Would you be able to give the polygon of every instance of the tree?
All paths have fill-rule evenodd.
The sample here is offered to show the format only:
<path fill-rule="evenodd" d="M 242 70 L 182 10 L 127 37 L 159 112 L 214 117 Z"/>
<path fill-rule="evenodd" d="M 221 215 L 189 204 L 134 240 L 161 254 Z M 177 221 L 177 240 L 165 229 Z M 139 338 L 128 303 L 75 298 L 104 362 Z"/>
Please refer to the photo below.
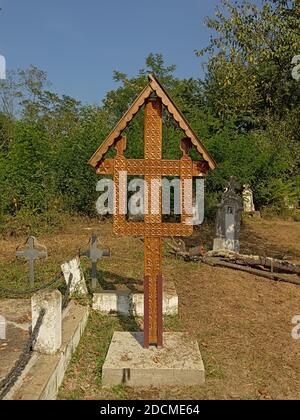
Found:
<path fill-rule="evenodd" d="M 299 180 L 300 163 L 298 158 L 300 150 L 300 83 L 292 78 L 292 59 L 300 50 L 300 2 L 280 0 L 264 0 L 261 8 L 247 0 L 232 2 L 228 0 L 222 0 L 222 8 L 217 8 L 215 17 L 206 19 L 208 27 L 216 32 L 208 46 L 198 52 L 199 57 L 208 54 L 207 72 L 203 85 L 204 101 L 213 116 L 219 119 L 223 127 L 218 135 L 219 139 L 217 143 L 211 139 L 215 152 L 219 157 L 219 168 L 211 179 L 211 188 L 216 189 L 220 184 L 220 178 L 227 177 L 238 168 L 238 176 L 241 180 L 251 182 L 259 205 L 268 205 L 283 206 L 287 199 L 294 199 L 300 187 Z M 231 134 L 228 137 L 228 127 Z M 274 193 L 277 185 L 278 191 Z"/>

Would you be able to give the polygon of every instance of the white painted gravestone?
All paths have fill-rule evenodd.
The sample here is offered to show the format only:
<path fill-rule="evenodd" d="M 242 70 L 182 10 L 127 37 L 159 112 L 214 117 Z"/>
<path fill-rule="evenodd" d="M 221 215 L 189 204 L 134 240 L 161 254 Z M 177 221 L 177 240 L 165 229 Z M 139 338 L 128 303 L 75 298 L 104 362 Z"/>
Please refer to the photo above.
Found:
<path fill-rule="evenodd" d="M 81 268 L 80 263 L 80 259 L 77 255 L 76 257 L 69 261 L 62 264 L 61 267 L 65 280 L 65 281 L 68 286 L 70 279 L 71 275 L 71 282 L 69 291 L 71 296 L 77 293 L 83 295 L 89 294 L 88 292 L 85 281 L 84 275 Z"/>
<path fill-rule="evenodd" d="M 46 291 L 41 291 L 32 296 L 31 300 L 32 312 L 32 330 L 34 329 L 42 309 L 44 309 L 45 313 L 42 324 L 40 328 L 34 350 L 38 351 L 45 354 L 53 354 L 60 348 L 62 341 L 62 298 L 61 294 L 58 290 Z"/>
<path fill-rule="evenodd" d="M 244 212 L 248 213 L 255 212 L 255 208 L 253 200 L 253 194 L 252 190 L 248 184 L 246 184 L 245 183 L 244 188 L 242 193 L 243 201 Z"/>

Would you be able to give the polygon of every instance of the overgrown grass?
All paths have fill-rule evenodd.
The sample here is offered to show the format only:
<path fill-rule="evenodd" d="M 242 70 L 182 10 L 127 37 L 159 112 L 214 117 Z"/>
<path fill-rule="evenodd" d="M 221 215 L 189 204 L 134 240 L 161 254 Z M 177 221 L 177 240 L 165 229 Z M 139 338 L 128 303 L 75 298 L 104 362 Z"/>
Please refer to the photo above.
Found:
<path fill-rule="evenodd" d="M 80 343 L 72 359 L 66 374 L 64 383 L 60 390 L 58 397 L 60 399 L 82 399 L 84 395 L 86 399 L 98 397 L 105 399 L 125 399 L 129 398 L 130 390 L 121 384 L 108 389 L 101 389 L 102 379 L 102 368 L 114 331 L 139 331 L 141 320 L 115 315 L 109 315 L 105 316 L 93 311 L 90 315 L 87 326 Z M 165 317 L 164 324 L 164 329 L 167 331 L 181 330 L 181 320 L 176 316 L 171 317 Z M 84 388 L 84 393 L 81 387 L 82 383 L 88 384 L 89 389 Z"/>
<path fill-rule="evenodd" d="M 300 210 L 298 209 L 293 209 L 273 207 L 266 207 L 261 210 L 261 214 L 262 218 L 268 220 L 277 219 L 288 220 L 298 222 L 300 222 Z"/>
<path fill-rule="evenodd" d="M 31 289 L 29 278 L 29 273 L 28 262 L 17 259 L 7 262 L 0 261 L 0 270 L 1 274 L 0 281 L 0 298 L 11 297 L 18 298 L 23 296 L 14 295 L 4 291 L 1 291 L 1 287 L 15 291 L 25 291 Z M 37 261 L 35 264 L 35 282 L 33 288 L 37 288 L 52 281 L 55 277 L 59 278 L 60 268 L 56 262 L 50 260 L 48 261 Z M 54 288 L 64 283 L 62 278 L 50 287 Z"/>
<path fill-rule="evenodd" d="M 41 213 L 37 213 L 25 209 L 20 211 L 15 216 L 2 215 L 0 223 L 0 236 L 4 238 L 8 236 L 37 235 L 52 233 L 62 228 L 68 219 L 73 216 L 57 211 L 50 211 Z"/>
<path fill-rule="evenodd" d="M 68 379 L 59 392 L 58 399 L 82 399 L 83 391 L 81 388 L 81 383 L 78 379 L 78 374 L 84 384 L 89 383 L 91 394 L 95 392 L 98 388 L 101 389 L 101 378 L 102 368 L 114 331 L 123 330 L 123 324 L 127 321 L 128 329 L 132 328 L 132 321 L 120 318 L 116 316 L 107 316 L 101 315 L 95 312 L 91 312 L 85 332 L 79 345 L 72 359 L 66 375 Z M 105 397 L 117 398 L 121 398 L 123 395 L 122 387 L 116 387 L 111 389 Z M 88 391 L 85 389 L 85 393 Z"/>

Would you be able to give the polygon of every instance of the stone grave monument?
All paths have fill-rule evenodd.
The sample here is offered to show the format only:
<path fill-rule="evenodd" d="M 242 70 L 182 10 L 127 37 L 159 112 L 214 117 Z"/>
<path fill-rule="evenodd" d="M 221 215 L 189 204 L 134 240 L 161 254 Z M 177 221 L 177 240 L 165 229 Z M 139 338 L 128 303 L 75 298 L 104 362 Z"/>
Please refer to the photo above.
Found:
<path fill-rule="evenodd" d="M 253 192 L 249 185 L 247 184 L 246 183 L 243 187 L 242 198 L 243 196 L 243 208 L 245 213 L 248 213 L 255 212 L 255 208 L 253 200 Z"/>
<path fill-rule="evenodd" d="M 220 203 L 218 207 L 216 218 L 216 236 L 213 245 L 213 250 L 220 250 L 220 249 L 233 251 L 235 252 L 239 252 L 239 241 L 241 218 L 241 214 L 243 210 L 242 201 L 240 195 L 235 191 L 238 187 L 235 177 L 231 177 L 227 187 L 224 192 Z"/>
<path fill-rule="evenodd" d="M 253 192 L 251 188 L 247 183 L 243 187 L 242 197 L 243 199 L 243 210 L 245 214 L 250 216 L 254 218 L 261 218 L 260 211 L 256 211 L 255 208 L 253 197 Z"/>

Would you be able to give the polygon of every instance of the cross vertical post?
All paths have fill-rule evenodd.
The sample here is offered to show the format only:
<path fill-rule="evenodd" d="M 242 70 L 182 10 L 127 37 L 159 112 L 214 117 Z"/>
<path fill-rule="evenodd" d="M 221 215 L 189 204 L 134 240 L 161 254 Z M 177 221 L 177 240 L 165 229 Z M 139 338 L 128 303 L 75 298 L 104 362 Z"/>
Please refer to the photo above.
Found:
<path fill-rule="evenodd" d="M 92 283 L 92 288 L 93 290 L 97 288 L 98 281 L 97 280 L 97 254 L 96 256 L 97 248 L 97 239 L 96 235 L 92 235 L 91 239 L 90 254 L 91 259 L 92 263 L 91 275 Z"/>
<path fill-rule="evenodd" d="M 144 236 L 144 273 L 146 286 L 144 292 L 144 346 L 146 349 L 150 345 L 162 346 L 162 326 L 163 322 L 162 313 L 159 309 L 162 301 L 162 270 L 161 266 L 162 244 L 162 240 L 160 236 L 154 237 Z M 145 182 L 147 186 L 148 195 L 148 207 L 145 216 L 145 223 L 152 225 L 161 223 L 161 191 L 156 197 L 152 188 L 152 182 L 161 182 L 161 175 L 159 171 L 159 164 L 162 158 L 162 100 L 156 97 L 150 97 L 146 102 L 145 106 L 144 121 L 144 159 L 150 159 L 149 172 L 145 174 Z M 155 206 L 158 210 L 157 214 L 153 214 L 152 210 Z"/>
<path fill-rule="evenodd" d="M 149 83 L 135 100 L 102 144 L 98 148 L 89 161 L 98 174 L 113 175 L 114 185 L 114 204 L 113 227 L 114 233 L 119 236 L 124 235 L 144 237 L 144 348 L 151 346 L 163 347 L 163 323 L 162 308 L 163 304 L 162 247 L 164 237 L 173 236 L 179 237 L 192 235 L 193 231 L 192 183 L 193 177 L 202 177 L 208 175 L 208 170 L 216 168 L 216 163 L 194 132 L 184 117 L 154 75 L 149 75 Z M 162 111 L 163 105 L 184 133 L 184 137 L 180 141 L 182 156 L 180 160 L 162 159 Z M 181 218 L 180 222 L 166 222 L 162 220 L 162 184 L 161 180 L 164 177 L 180 177 L 180 192 Z M 127 176 L 143 176 L 145 184 L 144 209 L 144 222 L 126 220 L 127 198 Z M 144 107 L 144 159 L 129 159 L 124 153 L 128 142 L 124 135 L 124 131 L 143 105 Z M 191 147 L 195 148 L 200 160 L 193 161 L 190 155 Z M 105 158 L 106 153 L 114 147 L 117 155 L 113 158 Z"/>
<path fill-rule="evenodd" d="M 31 259 L 29 261 L 29 273 L 30 285 L 33 286 L 34 284 L 34 261 L 35 260 Z"/>

